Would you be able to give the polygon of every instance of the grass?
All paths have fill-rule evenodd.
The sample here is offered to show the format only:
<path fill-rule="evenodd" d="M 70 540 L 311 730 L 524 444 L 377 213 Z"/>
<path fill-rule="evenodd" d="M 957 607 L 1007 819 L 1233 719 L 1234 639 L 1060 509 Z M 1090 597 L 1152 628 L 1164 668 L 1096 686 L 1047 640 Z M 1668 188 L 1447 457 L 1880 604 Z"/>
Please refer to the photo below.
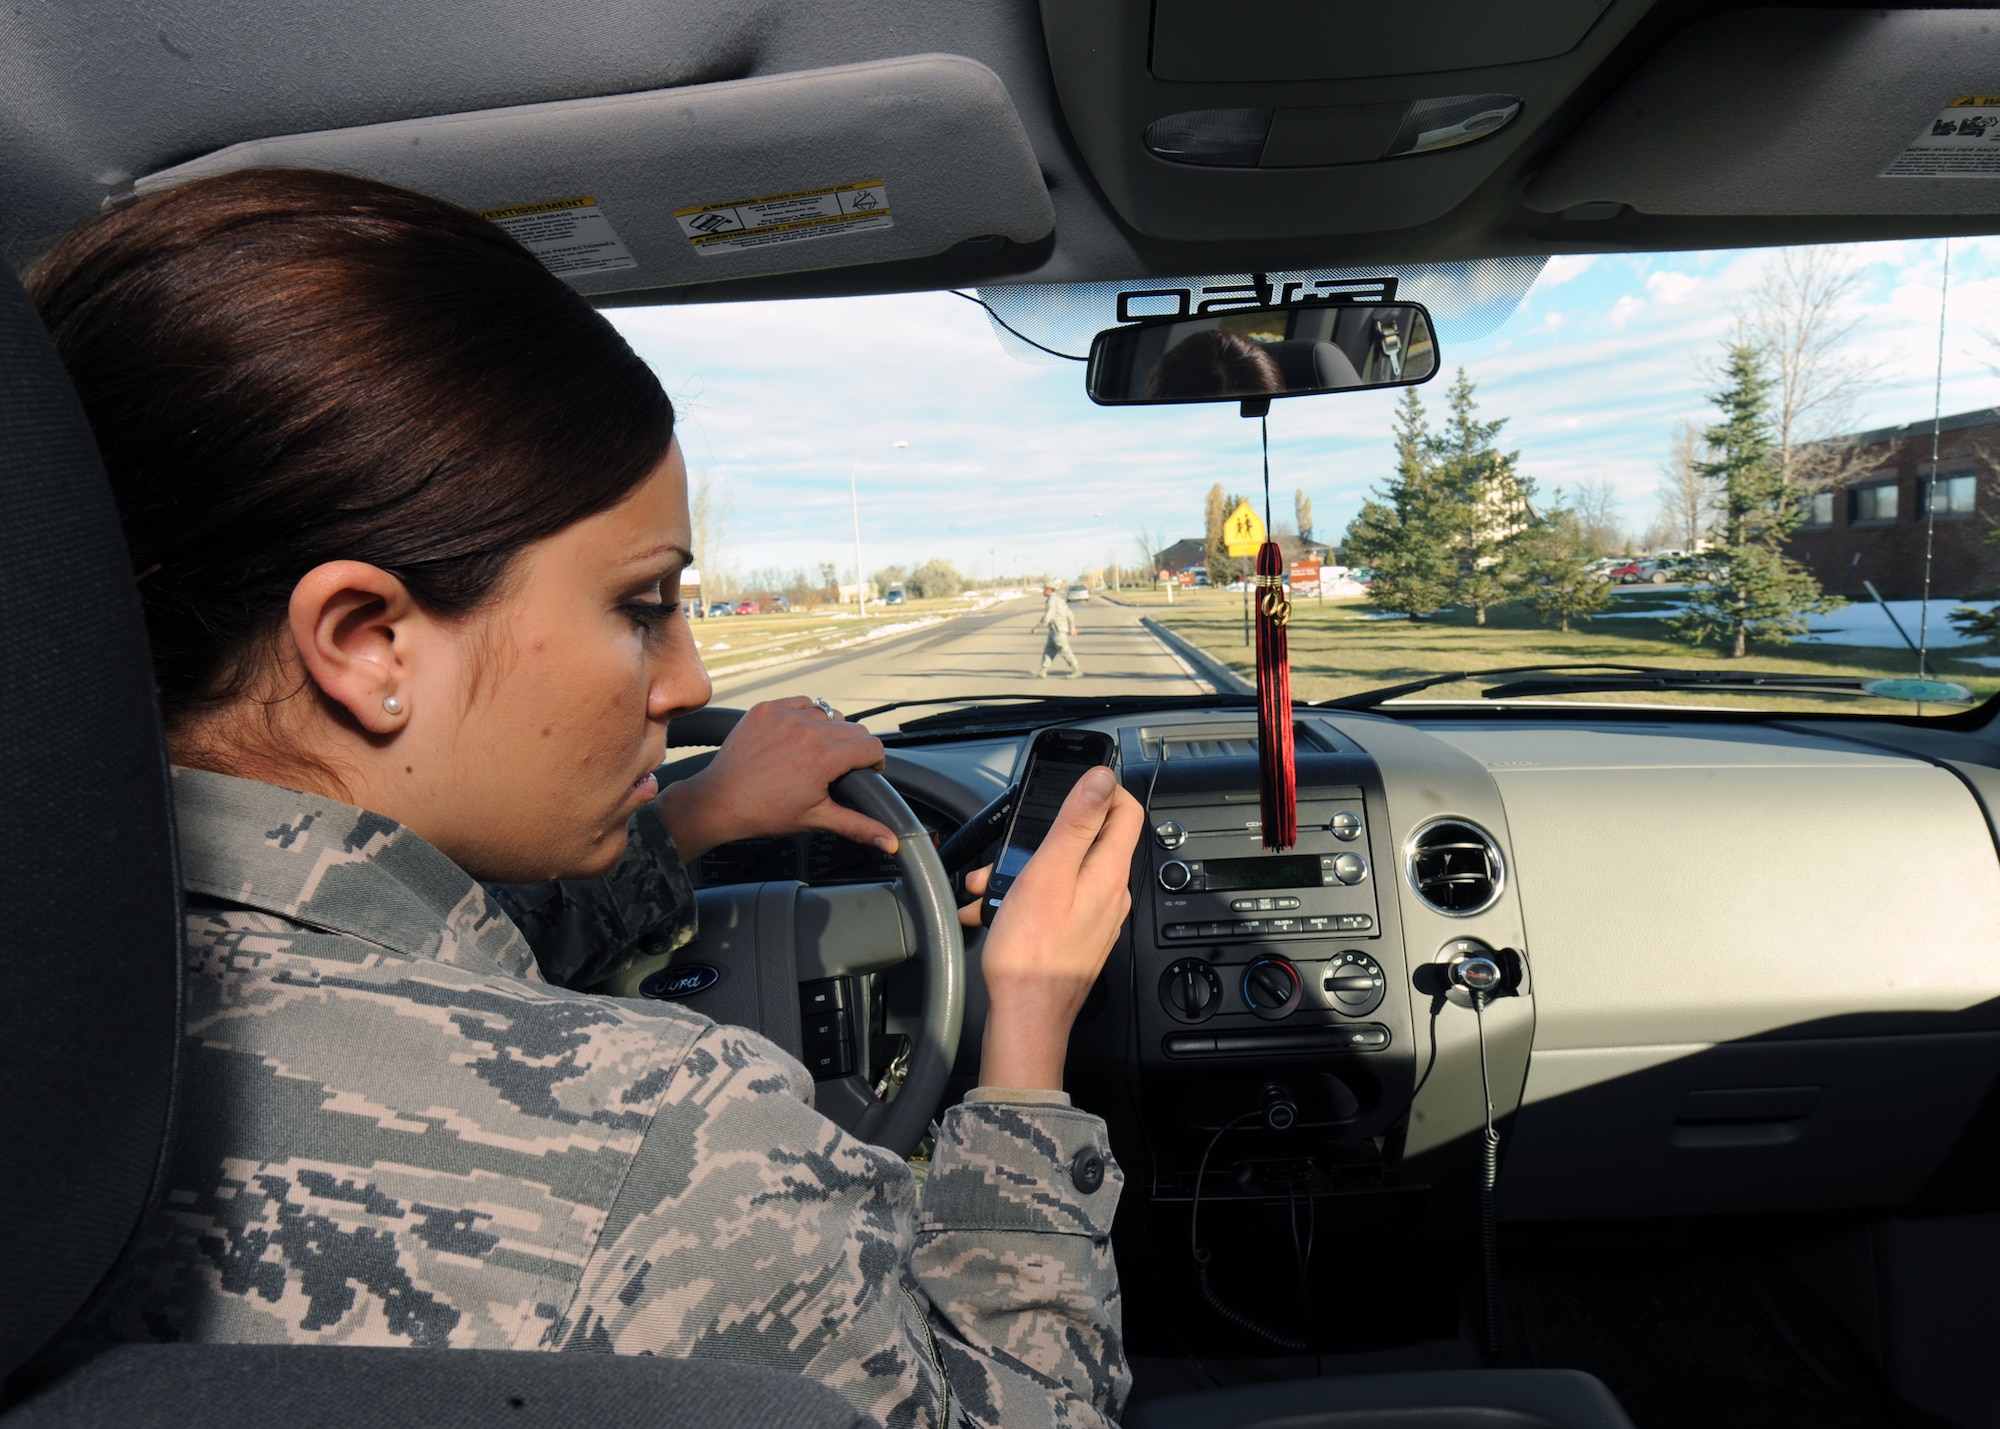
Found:
<path fill-rule="evenodd" d="M 803 655 L 836 642 L 856 638 L 868 630 L 966 610 L 972 603 L 966 599 L 912 600 L 892 608 L 871 601 L 865 621 L 857 616 L 853 607 L 828 605 L 782 613 L 708 618 L 691 621 L 699 653 L 711 673 L 719 673 L 754 661 L 783 656 Z"/>
<path fill-rule="evenodd" d="M 1489 611 L 1487 626 L 1475 626 L 1469 613 L 1452 610 L 1418 622 L 1377 616 L 1363 598 L 1324 602 L 1308 599 L 1297 602 L 1289 629 L 1294 697 L 1302 702 L 1330 698 L 1443 672 L 1546 663 L 1605 662 L 1722 672 L 1733 669 L 1800 675 L 1908 677 L 1916 668 L 1909 650 L 1829 644 L 1753 645 L 1748 659 L 1727 659 L 1713 647 L 1694 648 L 1670 639 L 1662 618 L 1599 619 L 1564 633 L 1543 625 L 1526 606 L 1508 605 Z M 1121 595 L 1245 676 L 1254 679 L 1252 648 L 1243 642 L 1241 593 L 1177 591 L 1172 608 L 1158 591 Z M 1574 700 L 1699 705 L 1815 712 L 1914 713 L 1916 707 L 1905 702 L 1846 696 L 1689 693 L 1669 692 L 1640 695 L 1580 694 Z M 1951 650 L 1931 654 L 1930 673 L 1966 684 L 1982 700 L 2000 690 L 2000 672 L 1954 658 Z M 1678 602 L 1678 593 L 1646 591 L 1617 596 L 1613 610 L 1661 610 Z M 1476 699 L 1481 684 L 1463 681 L 1425 692 L 1424 699 Z M 1925 714 L 1947 714 L 1964 707 L 1926 705 Z"/>

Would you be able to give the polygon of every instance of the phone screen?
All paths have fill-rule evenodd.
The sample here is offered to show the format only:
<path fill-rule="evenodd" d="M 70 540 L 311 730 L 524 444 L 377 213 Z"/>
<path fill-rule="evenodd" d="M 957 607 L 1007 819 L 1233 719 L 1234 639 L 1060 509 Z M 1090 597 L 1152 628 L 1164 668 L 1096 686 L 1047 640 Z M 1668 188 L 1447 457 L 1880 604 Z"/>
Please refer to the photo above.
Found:
<path fill-rule="evenodd" d="M 987 895 L 982 906 L 988 919 L 1046 837 L 1065 799 L 1088 770 L 1111 762 L 1115 747 L 1110 736 L 1093 731 L 1049 730 L 1038 735 L 1032 748 L 1021 791 L 989 883 Z"/>

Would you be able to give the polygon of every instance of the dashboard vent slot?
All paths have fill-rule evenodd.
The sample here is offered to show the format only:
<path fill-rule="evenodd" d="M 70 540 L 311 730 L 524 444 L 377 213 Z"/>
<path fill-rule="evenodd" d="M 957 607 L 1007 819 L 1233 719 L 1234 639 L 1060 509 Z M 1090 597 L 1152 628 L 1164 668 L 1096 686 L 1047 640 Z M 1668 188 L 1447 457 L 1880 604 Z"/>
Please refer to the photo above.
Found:
<path fill-rule="evenodd" d="M 1497 901 L 1504 883 L 1504 865 L 1496 840 L 1482 827 L 1462 819 L 1435 819 L 1419 827 L 1406 846 L 1406 874 L 1413 890 L 1424 903 L 1447 916 L 1464 917 L 1485 911 Z"/>

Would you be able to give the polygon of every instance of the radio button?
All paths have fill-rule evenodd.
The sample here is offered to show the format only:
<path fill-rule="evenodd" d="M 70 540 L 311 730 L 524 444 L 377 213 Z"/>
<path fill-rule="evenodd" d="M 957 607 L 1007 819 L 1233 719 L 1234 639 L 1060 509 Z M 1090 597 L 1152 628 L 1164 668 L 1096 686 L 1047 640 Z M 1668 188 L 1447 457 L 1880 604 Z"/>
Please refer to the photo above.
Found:
<path fill-rule="evenodd" d="M 1371 915 L 1341 915 L 1336 920 L 1337 927 L 1343 931 L 1367 931 L 1372 929 L 1373 924 Z"/>
<path fill-rule="evenodd" d="M 1271 900 L 1271 905 L 1280 910 L 1295 910 L 1301 908 L 1301 899 L 1294 897 L 1283 897 Z"/>
<path fill-rule="evenodd" d="M 1361 819 L 1350 811 L 1343 810 L 1333 815 L 1328 824 L 1328 830 L 1339 840 L 1350 841 L 1358 837 L 1362 829 Z"/>
<path fill-rule="evenodd" d="M 1299 920 L 1288 918 L 1268 920 L 1268 928 L 1271 933 L 1291 933 L 1299 931 Z"/>
<path fill-rule="evenodd" d="M 1200 935 L 1207 938 L 1217 938 L 1232 935 L 1235 925 L 1227 923 L 1211 922 L 1200 925 Z"/>
<path fill-rule="evenodd" d="M 1170 850 L 1177 849 L 1186 842 L 1188 835 L 1184 826 L 1177 821 L 1170 819 L 1156 825 L 1153 831 L 1156 840 L 1160 847 Z"/>
<path fill-rule="evenodd" d="M 1233 900 L 1230 905 L 1233 912 L 1244 912 L 1255 911 L 1259 908 L 1261 900 L 1250 898 Z"/>
<path fill-rule="evenodd" d="M 1234 924 L 1234 933 L 1240 936 L 1260 935 L 1266 931 L 1266 924 L 1264 920 L 1252 919 L 1250 920 L 1240 920 Z"/>
<path fill-rule="evenodd" d="M 1345 886 L 1357 884 L 1367 877 L 1368 869 L 1366 860 L 1359 854 L 1350 852 L 1338 855 L 1332 860 L 1334 877 Z"/>
<path fill-rule="evenodd" d="M 1325 916 L 1316 916 L 1304 919 L 1307 931 L 1318 932 L 1329 931 L 1334 927 L 1336 920 Z"/>
<path fill-rule="evenodd" d="M 1170 939 L 1186 938 L 1196 936 L 1199 929 L 1194 925 L 1186 923 L 1173 923 L 1164 926 L 1162 930 L 1163 936 Z"/>
<path fill-rule="evenodd" d="M 1178 860 L 1169 860 L 1161 865 L 1158 874 L 1158 880 L 1162 888 L 1170 892 L 1178 892 L 1188 887 L 1192 877 L 1192 872 L 1187 864 Z"/>

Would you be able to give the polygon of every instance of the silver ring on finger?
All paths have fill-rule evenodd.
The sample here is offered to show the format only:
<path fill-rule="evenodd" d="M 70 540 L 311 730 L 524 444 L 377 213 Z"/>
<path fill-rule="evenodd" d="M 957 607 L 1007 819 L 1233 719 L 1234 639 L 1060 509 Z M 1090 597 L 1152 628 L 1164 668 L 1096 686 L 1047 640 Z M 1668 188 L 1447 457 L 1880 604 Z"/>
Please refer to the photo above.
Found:
<path fill-rule="evenodd" d="M 829 720 L 839 720 L 839 715 L 825 699 L 814 699 L 813 703 L 821 710 Z"/>

